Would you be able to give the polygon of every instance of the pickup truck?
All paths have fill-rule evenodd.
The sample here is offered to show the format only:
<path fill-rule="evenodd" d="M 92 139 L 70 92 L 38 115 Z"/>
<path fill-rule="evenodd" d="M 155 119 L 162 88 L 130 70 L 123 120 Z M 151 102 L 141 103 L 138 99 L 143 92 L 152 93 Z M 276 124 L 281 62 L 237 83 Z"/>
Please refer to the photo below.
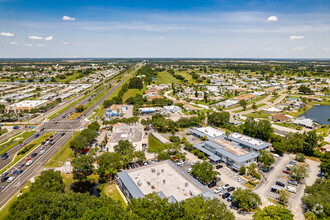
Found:
<path fill-rule="evenodd" d="M 296 188 L 291 186 L 285 186 L 285 189 L 292 193 L 296 193 Z"/>

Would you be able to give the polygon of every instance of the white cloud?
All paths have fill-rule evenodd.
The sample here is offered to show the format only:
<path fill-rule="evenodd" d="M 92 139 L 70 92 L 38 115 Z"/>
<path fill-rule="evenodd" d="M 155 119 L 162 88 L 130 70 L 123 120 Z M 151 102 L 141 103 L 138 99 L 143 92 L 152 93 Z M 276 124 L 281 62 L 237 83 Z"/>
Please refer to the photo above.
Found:
<path fill-rule="evenodd" d="M 273 22 L 278 21 L 278 20 L 277 16 L 269 16 L 267 19 L 267 21 L 272 21 Z"/>
<path fill-rule="evenodd" d="M 75 18 L 74 17 L 64 16 L 63 15 L 62 20 L 69 21 L 75 21 Z"/>
<path fill-rule="evenodd" d="M 292 40 L 303 39 L 304 37 L 305 36 L 300 36 L 292 35 L 294 36 L 290 36 L 289 39 Z"/>
<path fill-rule="evenodd" d="M 50 36 L 45 38 L 46 41 L 50 41 L 53 40 L 53 36 Z"/>
<path fill-rule="evenodd" d="M 19 43 L 15 42 L 10 42 L 11 45 L 17 45 Z"/>
<path fill-rule="evenodd" d="M 68 42 L 63 42 L 63 45 L 68 45 L 70 43 Z"/>
<path fill-rule="evenodd" d="M 40 44 L 35 45 L 39 47 L 44 47 L 46 45 Z"/>
<path fill-rule="evenodd" d="M 22 45 L 32 47 L 34 45 L 30 44 L 24 44 Z"/>
<path fill-rule="evenodd" d="M 294 50 L 303 50 L 303 47 L 293 47 L 295 48 L 291 48 Z"/>
<path fill-rule="evenodd" d="M 36 40 L 42 40 L 43 38 L 44 37 L 36 36 L 28 36 L 29 39 Z"/>
<path fill-rule="evenodd" d="M 1 32 L 0 34 L 1 36 L 12 37 L 14 36 L 14 34 L 7 32 Z"/>

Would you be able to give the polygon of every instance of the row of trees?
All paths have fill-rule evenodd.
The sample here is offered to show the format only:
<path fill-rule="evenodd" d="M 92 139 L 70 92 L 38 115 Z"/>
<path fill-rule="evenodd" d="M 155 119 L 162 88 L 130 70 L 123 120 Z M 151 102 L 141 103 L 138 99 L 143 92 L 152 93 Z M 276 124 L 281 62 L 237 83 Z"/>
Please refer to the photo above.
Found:
<path fill-rule="evenodd" d="M 273 129 L 270 122 L 267 120 L 261 120 L 257 122 L 252 118 L 247 118 L 245 122 L 242 126 L 243 126 L 243 134 L 247 135 L 252 137 L 259 138 L 265 141 L 268 141 L 271 136 L 272 132 L 273 134 Z"/>
<path fill-rule="evenodd" d="M 70 142 L 70 148 L 74 150 L 75 151 L 82 150 L 89 145 L 92 140 L 97 137 L 97 133 L 100 127 L 100 125 L 95 121 L 93 122 L 77 136 Z"/>

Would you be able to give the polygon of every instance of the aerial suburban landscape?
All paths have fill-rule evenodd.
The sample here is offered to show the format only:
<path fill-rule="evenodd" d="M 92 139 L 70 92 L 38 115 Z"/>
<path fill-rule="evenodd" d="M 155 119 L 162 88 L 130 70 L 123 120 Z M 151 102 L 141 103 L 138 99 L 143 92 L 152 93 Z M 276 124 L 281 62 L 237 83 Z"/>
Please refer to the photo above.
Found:
<path fill-rule="evenodd" d="M 55 3 L 32 1 L 29 6 L 20 1 L 0 1 L 0 219 L 200 219 L 313 220 L 330 218 L 330 81 L 329 1 L 305 2 L 298 13 L 293 9 L 299 1 L 288 1 L 286 9 L 281 3 L 259 1 L 215 2 L 148 2 L 137 4 L 134 0 L 126 4 L 110 1 Z M 298 14 L 290 19 L 290 13 Z M 92 38 L 90 31 L 98 36 Z M 257 47 L 264 43 L 266 48 Z M 51 25 L 45 25 L 48 18 Z M 64 42 L 64 36 L 71 37 Z"/>

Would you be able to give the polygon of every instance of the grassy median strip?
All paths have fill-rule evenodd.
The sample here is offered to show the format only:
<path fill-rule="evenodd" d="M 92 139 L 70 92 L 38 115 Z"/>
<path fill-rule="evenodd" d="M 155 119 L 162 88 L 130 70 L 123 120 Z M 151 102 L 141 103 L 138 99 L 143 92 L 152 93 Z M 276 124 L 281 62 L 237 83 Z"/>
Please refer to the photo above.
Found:
<path fill-rule="evenodd" d="M 11 143 L 9 146 L 5 147 L 5 149 L 1 150 L 0 153 L 1 154 L 9 150 L 17 145 L 21 143 L 26 139 L 35 133 L 37 131 L 24 131 L 26 132 L 21 132 L 18 134 L 7 140 L 0 144 L 0 148 L 1 147 L 5 145 L 7 144 L 5 143 Z M 23 138 L 13 143 L 12 144 L 11 142 L 20 137 L 21 136 L 23 136 Z"/>
<path fill-rule="evenodd" d="M 64 165 L 64 164 L 73 152 L 73 151 L 70 147 L 70 141 L 72 140 L 80 134 L 80 131 L 77 131 L 73 136 L 73 137 L 68 140 L 54 155 L 50 158 L 44 166 L 44 167 L 49 168 L 59 167 Z"/>
<path fill-rule="evenodd" d="M 33 144 L 34 146 L 25 153 L 21 155 L 19 155 L 17 154 L 13 161 L 5 167 L 4 168 L 0 170 L 0 174 L 1 174 L 7 170 L 23 158 L 37 147 L 39 146 L 41 142 L 45 140 L 45 139 L 50 137 L 54 132 L 50 132 L 38 138 L 34 141 L 25 147 L 27 147 Z M 24 148 L 21 150 L 22 151 Z"/>

